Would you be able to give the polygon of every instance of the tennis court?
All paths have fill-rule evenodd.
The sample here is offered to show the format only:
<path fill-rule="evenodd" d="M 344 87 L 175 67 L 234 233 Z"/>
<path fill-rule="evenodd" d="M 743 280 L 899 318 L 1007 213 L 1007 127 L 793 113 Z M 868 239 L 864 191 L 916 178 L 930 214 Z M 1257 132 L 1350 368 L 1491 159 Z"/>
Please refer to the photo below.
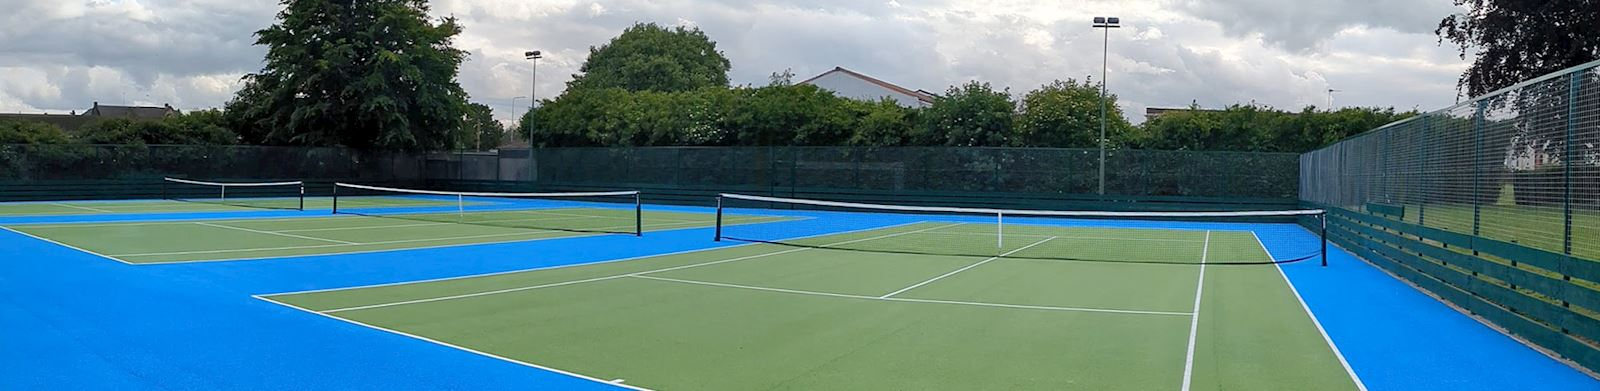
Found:
<path fill-rule="evenodd" d="M 801 235 L 820 226 L 796 214 L 784 222 L 722 226 L 726 239 L 742 246 L 557 268 L 432 281 L 262 296 L 267 300 L 351 322 L 616 384 L 653 389 L 1244 389 L 1356 390 L 1356 381 L 1288 283 L 1253 228 L 1278 235 L 1285 231 L 1270 224 L 1217 225 L 1217 229 L 1197 229 L 1181 223 L 1125 228 L 1056 222 L 999 224 L 968 216 L 919 216 L 843 214 L 847 218 L 905 222 L 874 228 L 818 235 Z"/>

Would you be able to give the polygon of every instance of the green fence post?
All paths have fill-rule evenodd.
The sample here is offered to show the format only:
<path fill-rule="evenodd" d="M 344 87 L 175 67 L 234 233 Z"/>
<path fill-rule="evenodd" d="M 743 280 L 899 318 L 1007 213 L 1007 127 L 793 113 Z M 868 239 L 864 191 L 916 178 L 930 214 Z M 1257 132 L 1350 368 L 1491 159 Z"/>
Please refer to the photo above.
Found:
<path fill-rule="evenodd" d="M 1423 151 L 1420 171 L 1417 176 L 1416 187 L 1412 190 L 1417 192 L 1418 216 L 1418 225 L 1422 226 L 1426 226 L 1425 214 L 1426 210 L 1426 194 L 1422 192 L 1426 185 L 1425 180 L 1429 172 L 1428 168 L 1428 164 L 1431 159 L 1430 149 L 1428 146 L 1433 144 L 1433 141 L 1427 137 L 1431 131 L 1430 120 L 1432 115 L 1423 114 L 1421 119 L 1422 123 L 1422 133 L 1423 137 L 1421 142 Z"/>
<path fill-rule="evenodd" d="M 1479 236 L 1481 228 L 1482 184 L 1481 171 L 1482 171 L 1481 156 L 1483 128 L 1488 100 L 1478 101 L 1476 112 L 1474 116 L 1473 140 L 1474 145 L 1472 162 L 1473 166 L 1473 212 L 1472 235 Z M 1479 255 L 1475 245 L 1473 255 Z"/>
<path fill-rule="evenodd" d="M 1565 129 L 1563 162 L 1564 192 L 1564 233 L 1563 244 L 1564 254 L 1571 255 L 1573 234 L 1572 187 L 1573 135 L 1576 124 L 1577 106 L 1582 78 L 1578 76 L 1584 72 L 1574 72 L 1569 75 L 1569 96 L 1566 128 Z M 1570 276 L 1563 275 L 1564 278 L 1570 280 Z"/>

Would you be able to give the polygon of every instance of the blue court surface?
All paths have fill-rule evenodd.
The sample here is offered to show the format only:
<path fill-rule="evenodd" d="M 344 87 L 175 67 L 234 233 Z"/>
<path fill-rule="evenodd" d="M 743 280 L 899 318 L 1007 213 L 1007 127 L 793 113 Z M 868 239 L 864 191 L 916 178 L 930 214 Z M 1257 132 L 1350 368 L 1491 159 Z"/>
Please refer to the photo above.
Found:
<path fill-rule="evenodd" d="M 713 241 L 715 228 L 706 225 L 647 227 L 644 234 L 586 234 L 540 237 L 525 240 L 227 261 L 131 265 L 22 232 L 30 225 L 273 219 L 326 219 L 327 210 L 286 211 L 242 210 L 213 212 L 86 214 L 0 217 L 0 287 L 0 389 L 567 389 L 588 390 L 643 388 L 685 380 L 665 376 L 620 382 L 556 368 L 538 355 L 509 357 L 491 353 L 493 346 L 465 346 L 472 336 L 407 332 L 373 325 L 381 321 L 308 310 L 280 303 L 276 295 L 378 285 L 405 287 L 422 281 L 459 281 L 460 277 L 510 278 L 525 270 L 564 271 L 564 266 L 620 267 L 667 258 L 754 250 L 763 244 L 731 240 Z M 1326 268 L 1313 261 L 1247 266 L 1212 266 L 1215 275 L 1246 268 L 1279 268 L 1300 301 L 1326 339 L 1313 345 L 1328 346 L 1346 368 L 1330 369 L 1362 390 L 1600 390 L 1600 381 L 1545 355 L 1441 303 L 1338 248 L 1330 247 Z M 1274 261 L 1297 256 L 1319 241 L 1313 233 L 1291 224 L 1072 220 L 1033 222 L 1022 219 L 1017 224 L 1057 225 L 1073 229 L 1156 229 L 1202 233 L 1207 247 L 1213 232 L 1252 233 Z M 751 224 L 772 235 L 828 237 L 892 229 L 926 221 L 863 213 L 751 210 L 740 213 L 783 217 Z M 645 214 L 713 216 L 712 208 L 644 205 Z M 865 296 L 681 280 L 706 285 L 873 300 Z M 1151 376 L 1172 376 L 1171 389 L 1187 389 L 1188 375 L 1175 371 Z M 990 306 L 1002 304 L 909 298 L 903 300 Z M 969 224 L 960 217 L 935 219 L 937 223 Z M 1207 292 L 1227 293 L 1228 286 L 1207 287 Z M 1179 290 L 1189 296 L 1196 289 L 1189 285 Z M 509 330 L 509 336 L 537 330 Z M 1189 357 L 1195 358 L 1191 331 Z M 1181 344 L 1172 351 L 1183 358 Z"/>

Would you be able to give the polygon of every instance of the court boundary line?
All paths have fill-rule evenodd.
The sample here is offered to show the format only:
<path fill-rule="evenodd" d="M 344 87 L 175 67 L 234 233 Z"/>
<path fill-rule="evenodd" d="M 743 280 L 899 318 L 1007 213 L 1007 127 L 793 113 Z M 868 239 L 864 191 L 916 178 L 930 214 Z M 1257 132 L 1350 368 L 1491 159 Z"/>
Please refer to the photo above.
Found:
<path fill-rule="evenodd" d="M 117 258 L 71 245 L 66 244 L 55 240 L 45 238 L 28 233 L 16 230 L 7 226 L 0 226 L 1 229 L 52 244 L 98 257 L 108 259 L 127 265 L 137 265 L 137 264 Z"/>
<path fill-rule="evenodd" d="M 1199 243 L 1203 241 L 1199 240 L 1171 239 L 1155 238 L 1121 238 L 1117 237 L 1081 236 L 1048 235 L 1026 234 L 1006 234 L 1003 236 L 1012 237 L 1035 238 L 1079 239 L 1090 240 L 1115 240 L 1138 241 L 1178 242 L 1187 243 Z M 993 233 L 941 232 L 930 232 L 927 234 L 940 235 L 987 236 L 992 237 L 997 235 Z M 1057 226 L 1049 226 L 1053 228 L 1084 229 L 1094 229 L 1089 227 Z"/>
<path fill-rule="evenodd" d="M 435 297 L 347 307 L 322 310 L 323 313 L 330 313 L 381 308 L 404 305 L 417 304 L 508 293 L 593 282 L 624 278 L 646 274 L 679 270 L 785 254 L 817 249 L 813 247 L 807 247 L 703 262 L 651 270 L 574 280 L 511 288 Z M 901 232 L 839 242 L 829 244 L 829 246 L 862 242 L 889 238 L 931 230 L 945 228 L 962 224 L 957 223 L 910 231 Z"/>
<path fill-rule="evenodd" d="M 1132 310 L 1085 307 L 1066 307 L 962 301 L 953 300 L 880 297 L 829 292 L 801 290 L 693 280 L 680 279 L 645 275 L 633 275 L 628 277 L 696 285 L 797 294 L 857 299 L 873 301 L 908 302 L 976 306 L 1018 309 L 1046 310 L 1068 312 L 1081 312 L 1173 316 L 1193 316 L 1189 313 L 1162 311 Z"/>
<path fill-rule="evenodd" d="M 883 295 L 878 297 L 880 299 L 887 299 L 898 294 L 920 287 L 939 280 L 996 260 L 1001 258 L 1050 241 L 1057 238 L 1052 236 L 1033 243 L 980 261 L 969 265 L 900 289 Z"/>
<path fill-rule="evenodd" d="M 762 243 L 742 243 L 732 245 L 694 249 L 658 254 L 642 255 L 618 259 L 547 266 L 468 275 L 417 280 L 374 284 L 335 288 L 328 288 L 265 294 L 263 296 L 281 296 L 316 293 L 321 293 L 413 284 L 417 284 L 496 276 L 511 274 L 568 268 L 573 267 L 623 262 L 649 258 L 682 255 L 701 252 L 757 246 Z M 896 228 L 924 223 L 920 221 L 886 226 L 814 235 L 797 239 L 865 232 L 875 230 Z"/>
<path fill-rule="evenodd" d="M 340 317 L 311 310 L 295 305 L 282 302 L 260 295 L 251 295 L 252 298 L 304 312 L 350 324 L 371 329 L 390 333 L 478 355 L 489 358 L 572 377 L 627 389 L 641 391 L 654 391 L 651 389 L 628 384 L 618 381 L 609 381 L 583 374 L 510 358 L 491 353 L 405 332 Z"/>
<path fill-rule="evenodd" d="M 102 213 L 116 213 L 116 212 L 108 210 L 88 207 L 75 205 L 59 202 L 52 202 L 47 205 L 51 205 L 76 209 L 92 211 Z"/>
<path fill-rule="evenodd" d="M 344 252 L 292 255 L 285 255 L 239 258 L 226 258 L 191 260 L 150 262 L 124 262 L 135 265 L 164 265 L 221 262 L 250 261 L 274 259 L 301 258 L 365 254 L 399 251 L 438 249 L 443 248 L 514 243 L 521 242 L 576 238 L 585 238 L 609 235 L 621 235 L 614 233 L 592 233 L 563 236 L 549 236 L 468 243 L 399 248 L 367 250 Z M 400 243 L 415 242 L 421 242 L 431 240 L 455 240 L 482 237 L 514 236 L 510 234 L 495 234 L 470 237 L 440 238 L 433 238 L 425 240 L 407 240 Z M 330 244 L 326 245 L 300 246 L 268 249 L 256 249 L 251 251 L 270 251 L 276 249 L 290 249 L 344 247 L 349 245 L 341 245 Z M 564 231 L 543 230 L 537 232 L 517 233 L 527 235 L 542 234 L 546 235 L 560 233 Z M 700 229 L 708 227 L 686 227 L 684 228 L 673 228 L 650 232 L 663 232 L 690 229 Z M 361 244 L 366 245 L 397 244 L 393 242 L 375 242 Z M 205 250 L 215 254 L 232 250 Z M 669 223 L 655 226 L 672 225 L 680 225 L 684 223 Z M 163 254 L 146 254 L 148 255 L 167 255 Z"/>
<path fill-rule="evenodd" d="M 1182 386 L 1181 391 L 1187 391 L 1191 389 L 1194 361 L 1194 357 L 1196 350 L 1200 311 L 1203 299 L 1203 290 L 1205 278 L 1206 263 L 1208 259 L 1211 231 L 1207 230 L 1205 236 L 1205 242 L 1203 246 L 1194 304 L 1192 310 L 1191 324 L 1189 331 Z"/>
<path fill-rule="evenodd" d="M 197 225 L 235 230 L 239 231 L 270 235 L 284 237 L 325 242 L 342 244 L 347 245 L 365 245 L 361 243 L 332 239 L 321 238 L 269 231 L 258 230 L 254 229 L 202 222 L 194 222 L 193 224 Z"/>
<path fill-rule="evenodd" d="M 1349 377 L 1355 384 L 1359 391 L 1368 391 L 1363 382 L 1322 325 L 1298 291 L 1294 284 L 1284 271 L 1281 264 L 1273 264 L 1303 310 L 1347 373 Z M 1260 247 L 1266 254 L 1269 259 L 1277 260 L 1257 234 L 1252 229 L 1251 233 Z"/>

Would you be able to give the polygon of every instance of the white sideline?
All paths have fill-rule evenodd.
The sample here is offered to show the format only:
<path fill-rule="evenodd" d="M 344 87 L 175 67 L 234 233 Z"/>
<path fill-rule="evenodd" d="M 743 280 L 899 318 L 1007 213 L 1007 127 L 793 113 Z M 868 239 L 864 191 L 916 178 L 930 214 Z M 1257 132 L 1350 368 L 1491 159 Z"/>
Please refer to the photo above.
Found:
<path fill-rule="evenodd" d="M 114 257 L 88 250 L 75 246 L 66 244 L 55 240 L 49 239 L 24 232 L 13 229 L 9 227 L 0 226 L 1 229 L 42 241 L 60 246 L 95 256 L 108 259 L 122 263 L 132 265 L 133 263 Z"/>
<path fill-rule="evenodd" d="M 601 281 L 690 268 L 785 254 L 833 246 L 894 237 L 958 225 L 962 223 L 956 223 L 928 228 L 833 243 L 816 247 L 807 247 L 705 262 L 631 273 L 620 274 L 586 279 L 561 282 L 464 294 L 428 298 L 332 309 L 321 311 L 325 313 L 333 313 L 347 311 L 380 308 L 402 305 L 414 304 L 483 296 L 583 283 Z"/>
<path fill-rule="evenodd" d="M 403 336 L 475 354 L 486 357 L 519 365 L 557 373 L 599 383 L 608 384 L 627 389 L 641 391 L 651 391 L 650 389 L 632 385 L 625 384 L 619 381 L 608 381 L 586 375 L 518 360 L 425 337 L 405 332 L 359 322 L 310 310 L 305 308 L 282 302 L 258 295 L 252 295 L 253 298 L 346 323 Z"/>
<path fill-rule="evenodd" d="M 337 243 L 347 245 L 361 245 L 364 243 L 359 243 L 340 240 L 313 237 L 277 232 L 265 231 L 253 229 L 223 225 L 201 222 L 195 222 L 194 224 L 203 226 L 227 229 L 285 237 L 326 242 L 333 243 Z"/>
<path fill-rule="evenodd" d="M 813 291 L 787 289 L 712 282 L 669 278 L 644 275 L 635 275 L 630 277 L 670 282 L 720 287 L 809 295 L 881 301 L 907 302 L 991 307 L 1017 309 L 1049 310 L 1055 311 L 1109 313 L 1128 314 L 1182 316 L 1190 316 L 1190 313 L 1158 311 L 1106 309 L 1100 308 L 1043 306 L 945 300 L 880 297 Z"/>
<path fill-rule="evenodd" d="M 966 270 L 968 270 L 1003 257 L 1019 252 L 1055 239 L 1057 237 L 1048 237 L 1044 239 L 1030 244 L 972 264 L 909 286 L 903 288 L 877 297 L 880 299 L 886 299 L 896 295 L 939 280 Z"/>
<path fill-rule="evenodd" d="M 1189 391 L 1191 386 L 1194 358 L 1196 347 L 1199 317 L 1203 294 L 1204 278 L 1209 249 L 1209 243 L 1212 232 L 1206 231 L 1205 242 L 1203 246 L 1194 304 L 1192 310 L 1191 324 L 1189 331 L 1186 356 L 1181 391 Z"/>
<path fill-rule="evenodd" d="M 272 232 L 288 233 L 293 232 L 315 232 L 348 231 L 355 230 L 405 228 L 446 225 L 494 223 L 528 221 L 537 221 L 535 222 L 569 220 L 587 218 L 597 218 L 592 216 L 585 216 L 583 217 L 543 218 L 503 219 L 450 222 L 439 222 L 419 223 L 373 226 L 342 227 L 328 228 L 297 229 L 281 230 L 277 230 Z"/>
<path fill-rule="evenodd" d="M 82 206 L 73 205 L 65 203 L 49 203 L 49 205 L 85 210 L 97 212 L 108 213 L 117 213 L 110 210 L 94 208 Z"/>
<path fill-rule="evenodd" d="M 1326 343 L 1357 387 L 1358 391 L 1368 391 L 1363 382 L 1350 365 L 1340 350 L 1328 334 L 1299 292 L 1282 268 L 1282 264 L 1273 264 L 1304 311 L 1323 338 Z M 1270 259 L 1276 260 L 1258 236 L 1252 231 L 1252 235 Z"/>

